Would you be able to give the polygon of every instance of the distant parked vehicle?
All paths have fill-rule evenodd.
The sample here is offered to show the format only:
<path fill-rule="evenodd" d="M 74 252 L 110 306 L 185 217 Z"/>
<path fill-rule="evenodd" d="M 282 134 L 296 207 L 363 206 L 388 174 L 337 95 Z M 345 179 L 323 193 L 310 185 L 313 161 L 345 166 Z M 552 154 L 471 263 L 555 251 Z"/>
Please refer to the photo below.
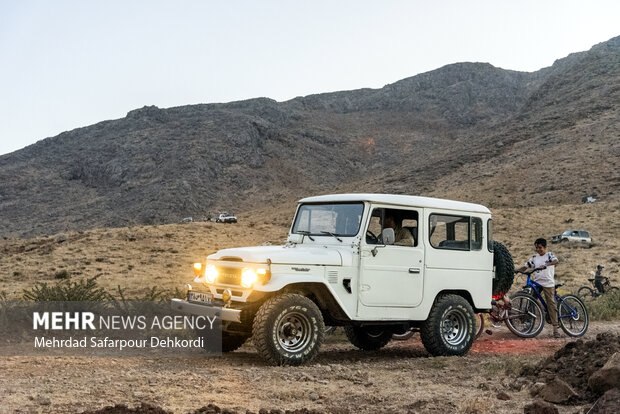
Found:
<path fill-rule="evenodd" d="M 592 239 L 588 231 L 576 230 L 566 230 L 560 235 L 555 235 L 551 237 L 551 243 L 557 243 L 576 242 L 588 245 L 592 245 Z"/>
<path fill-rule="evenodd" d="M 237 218 L 234 214 L 230 214 L 226 212 L 221 212 L 215 221 L 219 223 L 237 223 Z"/>

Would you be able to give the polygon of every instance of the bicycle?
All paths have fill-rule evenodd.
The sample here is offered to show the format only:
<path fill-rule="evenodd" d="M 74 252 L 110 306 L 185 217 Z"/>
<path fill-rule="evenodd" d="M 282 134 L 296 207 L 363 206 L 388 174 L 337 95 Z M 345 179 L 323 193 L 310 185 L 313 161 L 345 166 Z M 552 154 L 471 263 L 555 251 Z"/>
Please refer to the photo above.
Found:
<path fill-rule="evenodd" d="M 554 298 L 556 302 L 558 310 L 558 322 L 561 328 L 568 336 L 575 337 L 582 337 L 586 332 L 589 325 L 589 318 L 585 304 L 577 296 L 570 294 L 561 296 L 557 294 L 557 288 L 563 286 L 565 283 L 557 283 L 554 288 Z M 548 318 L 548 307 L 541 294 L 543 286 L 531 279 L 530 275 L 541 268 L 539 268 L 526 272 L 515 271 L 527 276 L 527 280 L 525 285 L 522 290 L 525 294 L 533 296 L 544 308 L 547 321 L 550 322 Z"/>
<path fill-rule="evenodd" d="M 542 331 L 544 324 L 543 310 L 535 298 L 531 295 L 522 292 L 518 292 L 510 299 L 503 294 L 493 297 L 492 304 L 492 310 L 488 315 L 493 327 L 499 327 L 504 323 L 511 332 L 518 336 L 525 338 L 531 338 L 536 336 Z M 482 313 L 478 314 L 479 320 L 476 333 L 476 339 L 484 332 L 484 317 Z"/>
<path fill-rule="evenodd" d="M 605 293 L 616 292 L 620 291 L 619 287 L 611 286 L 609 277 L 602 277 L 605 279 L 602 283 L 603 287 L 603 292 L 599 292 L 598 288 L 596 288 L 595 282 L 595 278 L 590 278 L 586 279 L 594 286 L 594 289 L 588 286 L 583 286 L 578 289 L 577 295 L 585 301 L 592 300 L 604 294 Z"/>

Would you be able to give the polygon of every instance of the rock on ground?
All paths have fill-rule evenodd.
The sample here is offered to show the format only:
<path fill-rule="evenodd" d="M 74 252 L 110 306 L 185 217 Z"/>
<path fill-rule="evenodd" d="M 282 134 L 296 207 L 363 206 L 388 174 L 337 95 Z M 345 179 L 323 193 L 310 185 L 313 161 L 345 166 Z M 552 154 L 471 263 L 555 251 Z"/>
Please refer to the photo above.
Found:
<path fill-rule="evenodd" d="M 588 381 L 588 385 L 595 394 L 600 395 L 613 388 L 620 388 L 620 352 L 616 352 L 606 363 L 605 365 L 591 376 Z"/>
<path fill-rule="evenodd" d="M 563 404 L 568 402 L 579 397 L 572 387 L 564 381 L 558 378 L 556 378 L 549 383 L 540 391 L 539 396 L 543 399 L 548 402 L 557 403 Z"/>
<path fill-rule="evenodd" d="M 559 412 L 557 408 L 553 404 L 540 400 L 535 400 L 533 403 L 529 404 L 524 407 L 524 414 L 558 414 Z"/>
<path fill-rule="evenodd" d="M 615 388 L 610 390 L 609 390 L 594 404 L 590 410 L 586 411 L 589 414 L 617 414 L 620 410 L 620 389 Z"/>

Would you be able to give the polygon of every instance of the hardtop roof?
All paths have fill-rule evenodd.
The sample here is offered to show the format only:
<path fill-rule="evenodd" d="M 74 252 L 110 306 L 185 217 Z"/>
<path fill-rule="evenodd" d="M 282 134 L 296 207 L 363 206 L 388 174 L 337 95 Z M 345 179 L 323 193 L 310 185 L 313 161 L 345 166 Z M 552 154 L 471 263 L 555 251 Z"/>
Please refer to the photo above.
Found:
<path fill-rule="evenodd" d="M 334 194 L 309 197 L 299 200 L 300 203 L 313 203 L 346 202 L 365 201 L 369 202 L 404 206 L 466 211 L 490 214 L 490 210 L 486 207 L 482 205 L 471 203 L 428 197 L 406 195 L 384 194 L 360 193 L 361 194 L 352 193 L 347 194 Z"/>

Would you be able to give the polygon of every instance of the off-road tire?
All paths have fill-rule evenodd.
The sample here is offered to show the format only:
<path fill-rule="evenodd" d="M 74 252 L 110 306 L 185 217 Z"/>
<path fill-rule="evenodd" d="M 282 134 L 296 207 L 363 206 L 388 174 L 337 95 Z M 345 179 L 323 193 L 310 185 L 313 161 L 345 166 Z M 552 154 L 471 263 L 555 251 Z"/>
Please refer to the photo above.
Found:
<path fill-rule="evenodd" d="M 435 302 L 426 321 L 423 324 L 420 331 L 421 340 L 426 350 L 434 356 L 461 356 L 466 354 L 471 347 L 475 338 L 475 333 L 476 325 L 474 312 L 468 301 L 459 295 L 451 294 L 447 294 L 438 297 Z"/>
<path fill-rule="evenodd" d="M 221 338 L 221 352 L 225 353 L 234 351 L 243 345 L 249 337 L 249 335 L 237 334 L 232 334 L 228 332 L 222 331 Z M 206 351 L 213 352 L 220 349 L 219 344 L 215 344 L 214 341 L 216 338 L 211 330 L 202 330 L 196 329 L 195 331 L 197 336 L 203 338 L 203 347 Z"/>
<path fill-rule="evenodd" d="M 492 293 L 494 296 L 508 292 L 514 281 L 514 264 L 512 256 L 506 247 L 502 244 L 494 240 L 493 245 L 493 264 L 495 275 L 493 281 L 493 288 Z"/>
<path fill-rule="evenodd" d="M 308 298 L 299 294 L 288 293 L 275 296 L 266 301 L 259 309 L 254 319 L 252 332 L 254 345 L 259 355 L 273 365 L 288 365 L 297 366 L 308 362 L 316 356 L 323 342 L 325 328 L 322 313 L 314 302 Z"/>
<path fill-rule="evenodd" d="M 237 335 L 231 334 L 227 332 L 222 332 L 222 352 L 225 353 L 234 351 L 242 346 L 247 340 L 250 337 L 246 335 Z"/>
<path fill-rule="evenodd" d="M 352 344 L 358 348 L 367 351 L 373 351 L 378 350 L 385 346 L 389 342 L 392 337 L 392 333 L 390 330 L 386 330 L 369 327 L 345 326 L 344 329 L 347 337 Z"/>

